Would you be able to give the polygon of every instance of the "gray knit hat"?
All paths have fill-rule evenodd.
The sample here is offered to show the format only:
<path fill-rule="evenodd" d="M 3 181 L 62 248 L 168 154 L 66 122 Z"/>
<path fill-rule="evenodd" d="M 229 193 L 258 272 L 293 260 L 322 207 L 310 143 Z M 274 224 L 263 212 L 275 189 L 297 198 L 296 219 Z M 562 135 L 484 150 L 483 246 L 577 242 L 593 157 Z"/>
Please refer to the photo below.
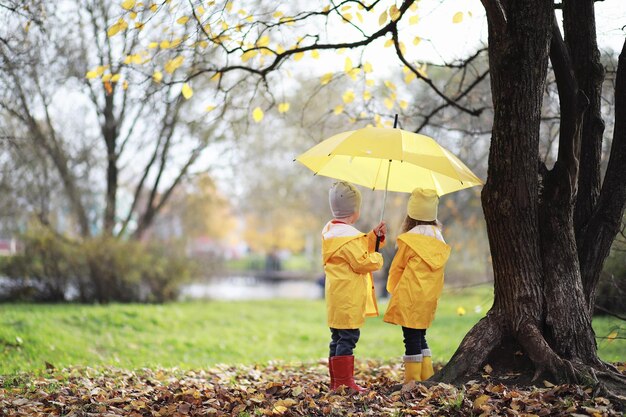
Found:
<path fill-rule="evenodd" d="M 334 218 L 338 218 L 339 219 L 347 217 L 360 210 L 361 202 L 361 192 L 353 185 L 344 181 L 340 181 L 333 184 L 329 191 L 329 201 L 331 210 Z"/>

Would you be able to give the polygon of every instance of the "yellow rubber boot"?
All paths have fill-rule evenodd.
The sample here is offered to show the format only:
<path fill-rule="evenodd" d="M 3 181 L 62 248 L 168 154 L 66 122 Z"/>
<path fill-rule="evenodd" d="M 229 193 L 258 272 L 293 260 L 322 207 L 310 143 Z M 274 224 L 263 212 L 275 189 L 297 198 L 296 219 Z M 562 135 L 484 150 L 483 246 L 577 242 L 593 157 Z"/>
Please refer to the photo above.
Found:
<path fill-rule="evenodd" d="M 404 383 L 407 383 L 411 381 L 421 381 L 422 363 L 422 355 L 404 355 L 403 359 L 405 371 L 405 376 Z"/>
<path fill-rule="evenodd" d="M 432 362 L 432 352 L 428 349 L 424 349 L 422 352 L 423 359 L 422 357 L 421 378 L 421 380 L 426 380 L 433 376 L 434 372 Z"/>

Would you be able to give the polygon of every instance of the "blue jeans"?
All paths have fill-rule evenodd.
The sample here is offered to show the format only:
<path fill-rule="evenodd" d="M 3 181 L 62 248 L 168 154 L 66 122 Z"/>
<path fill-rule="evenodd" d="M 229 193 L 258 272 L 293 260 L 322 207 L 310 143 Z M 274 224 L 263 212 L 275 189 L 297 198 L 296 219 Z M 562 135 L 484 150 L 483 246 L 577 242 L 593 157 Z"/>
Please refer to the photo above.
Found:
<path fill-rule="evenodd" d="M 402 327 L 404 337 L 405 351 L 405 355 L 414 355 L 421 354 L 421 350 L 428 349 L 428 345 L 425 338 L 426 330 L 424 329 L 415 329 L 404 327 Z"/>
<path fill-rule="evenodd" d="M 351 356 L 360 336 L 360 329 L 338 329 L 330 328 L 331 332 L 330 352 L 329 357 L 340 356 Z"/>

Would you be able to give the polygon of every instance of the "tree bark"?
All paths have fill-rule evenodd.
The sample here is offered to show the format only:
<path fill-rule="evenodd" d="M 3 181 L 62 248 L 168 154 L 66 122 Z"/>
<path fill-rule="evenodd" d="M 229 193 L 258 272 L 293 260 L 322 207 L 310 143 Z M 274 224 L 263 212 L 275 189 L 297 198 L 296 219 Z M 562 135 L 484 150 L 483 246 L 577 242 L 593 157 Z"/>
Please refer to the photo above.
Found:
<path fill-rule="evenodd" d="M 619 57 L 615 90 L 615 115 L 614 134 L 610 156 L 599 200 L 589 221 L 579 248 L 579 253 L 585 294 L 590 311 L 592 311 L 595 304 L 595 292 L 605 260 L 609 253 L 613 240 L 618 232 L 626 203 L 626 44 L 626 40 Z"/>
<path fill-rule="evenodd" d="M 602 138 L 604 130 L 604 122 L 601 115 L 601 101 L 602 85 L 604 78 L 604 69 L 600 61 L 600 55 L 597 45 L 594 6 L 594 0 L 568 0 L 563 3 L 563 14 L 565 41 L 572 59 L 572 67 L 579 85 L 580 89 L 589 100 L 589 106 L 585 114 L 582 126 L 582 144 L 580 164 L 579 189 L 574 215 L 576 237 L 579 247 L 583 235 L 599 197 L 601 181 L 600 172 L 600 162 L 602 147 Z"/>
<path fill-rule="evenodd" d="M 489 32 L 489 50 L 491 82 L 494 107 L 494 123 L 489 158 L 488 179 L 482 192 L 482 199 L 493 262 L 494 274 L 495 296 L 493 309 L 497 316 L 504 318 L 506 330 L 515 335 L 523 322 L 539 326 L 542 320 L 541 313 L 543 309 L 542 288 L 542 267 L 538 235 L 538 189 L 537 164 L 542 96 L 547 69 L 548 47 L 550 41 L 551 9 L 549 5 L 532 5 L 513 1 L 500 3 L 485 1 L 498 11 L 496 18 L 488 10 Z M 536 36 L 528 36 L 531 27 Z"/>
<path fill-rule="evenodd" d="M 117 191 L 118 187 L 118 163 L 117 140 L 119 131 L 118 127 L 118 123 L 113 112 L 114 106 L 114 92 L 105 95 L 105 106 L 103 112 L 103 123 L 101 128 L 107 151 L 107 179 L 106 204 L 103 222 L 103 235 L 112 236 L 116 218 Z M 113 92 L 116 87 L 112 86 Z"/>

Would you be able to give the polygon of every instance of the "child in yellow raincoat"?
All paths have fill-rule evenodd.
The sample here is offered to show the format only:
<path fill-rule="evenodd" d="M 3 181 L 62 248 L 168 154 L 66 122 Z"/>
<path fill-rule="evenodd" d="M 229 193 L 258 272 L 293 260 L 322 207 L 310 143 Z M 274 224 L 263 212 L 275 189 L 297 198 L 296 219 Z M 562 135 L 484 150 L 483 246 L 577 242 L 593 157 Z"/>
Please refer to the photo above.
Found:
<path fill-rule="evenodd" d="M 400 234 L 397 239 L 398 249 L 390 267 L 387 289 L 391 296 L 384 318 L 385 322 L 402 326 L 405 348 L 403 359 L 405 370 L 405 382 L 426 380 L 433 375 L 431 352 L 425 338 L 426 330 L 432 323 L 439 298 L 442 292 L 444 277 L 444 268 L 450 254 L 450 247 L 445 242 L 437 222 L 437 209 L 439 198 L 434 191 L 416 188 L 411 194 L 407 208 L 407 215 Z"/>
<path fill-rule="evenodd" d="M 380 235 L 383 242 L 386 231 L 386 227 L 383 221 L 371 232 L 367 234 L 358 231 L 353 225 L 358 219 L 360 215 L 361 196 L 359 190 L 351 184 L 341 181 L 333 184 L 329 192 L 329 204 L 334 218 L 325 225 L 322 232 L 322 251 L 325 274 L 325 291 L 328 325 L 331 331 L 329 366 L 331 381 L 330 388 L 333 390 L 343 385 L 358 391 L 364 390 L 354 382 L 354 359 L 353 352 L 360 335 L 360 328 L 364 323 L 365 317 L 378 316 L 378 312 L 371 273 L 383 266 L 383 259 L 380 253 L 375 252 L 376 235 Z"/>

